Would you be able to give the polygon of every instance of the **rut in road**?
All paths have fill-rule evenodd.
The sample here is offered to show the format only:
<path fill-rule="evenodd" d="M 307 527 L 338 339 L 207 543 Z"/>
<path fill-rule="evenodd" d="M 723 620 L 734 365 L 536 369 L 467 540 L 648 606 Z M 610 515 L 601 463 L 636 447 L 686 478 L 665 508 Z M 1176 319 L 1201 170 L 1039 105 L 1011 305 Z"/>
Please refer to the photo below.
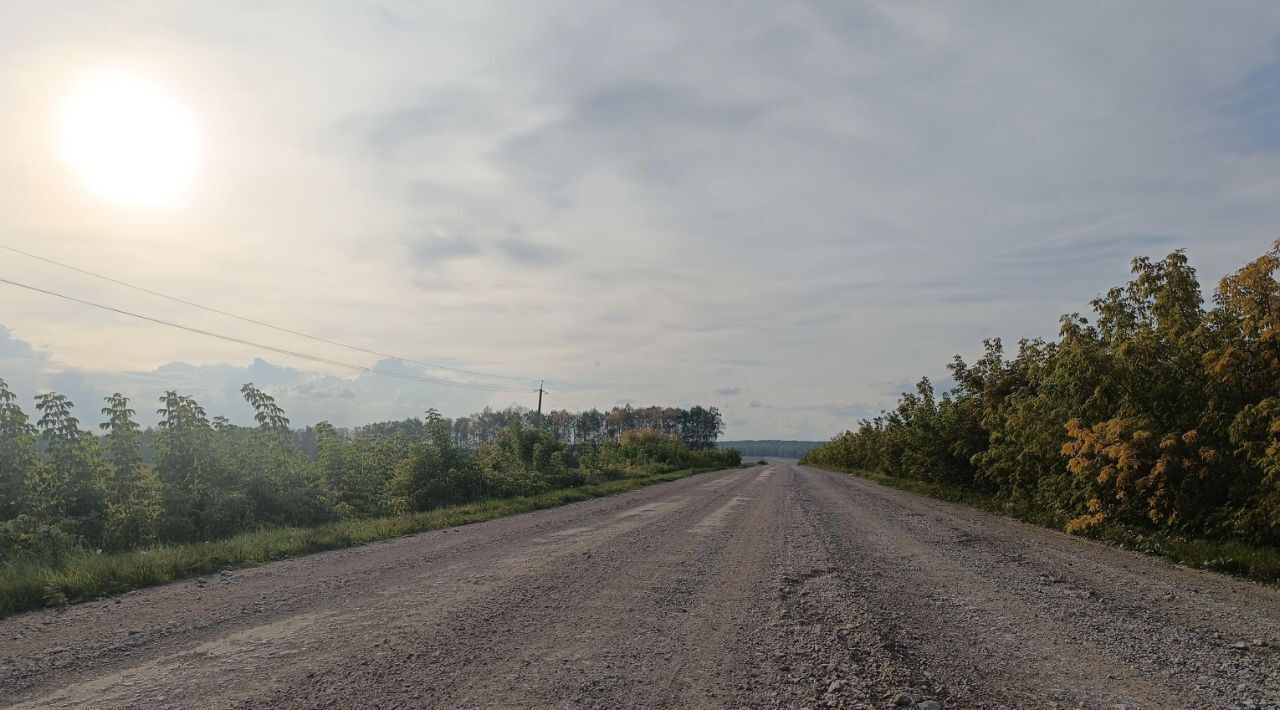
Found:
<path fill-rule="evenodd" d="M 704 474 L 612 497 L 144 590 L 58 612 L 29 613 L 0 621 L 0 702 L 23 708 L 185 707 L 700 708 L 902 707 L 937 708 L 1280 708 L 1280 591 L 1171 564 L 837 474 L 776 462 L 768 466 Z"/>

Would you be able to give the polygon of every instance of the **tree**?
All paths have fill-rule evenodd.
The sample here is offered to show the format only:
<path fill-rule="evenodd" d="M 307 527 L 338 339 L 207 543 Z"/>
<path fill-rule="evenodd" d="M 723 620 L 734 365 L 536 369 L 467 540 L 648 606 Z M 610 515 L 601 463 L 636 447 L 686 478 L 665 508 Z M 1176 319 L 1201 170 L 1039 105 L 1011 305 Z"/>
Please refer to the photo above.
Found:
<path fill-rule="evenodd" d="M 1280 269 L 1280 239 L 1269 252 L 1221 281 L 1215 295 L 1216 308 L 1208 326 L 1211 348 L 1203 358 L 1209 381 L 1209 397 L 1218 428 L 1224 427 L 1231 446 L 1245 462 L 1235 484 L 1232 498 L 1244 500 L 1230 522 L 1236 533 L 1280 545 L 1280 285 L 1275 278 Z"/>
<path fill-rule="evenodd" d="M 10 520 L 29 508 L 28 487 L 35 468 L 39 462 L 36 445 L 36 428 L 30 424 L 27 416 L 17 403 L 17 398 L 4 380 L 0 378 L 0 521 Z"/>
<path fill-rule="evenodd" d="M 693 449 L 700 449 L 713 448 L 716 441 L 724 430 L 724 422 L 721 414 L 716 407 L 705 408 L 701 406 L 695 406 L 681 413 L 677 418 L 680 440 Z"/>
<path fill-rule="evenodd" d="M 92 544 L 100 543 L 105 529 L 106 513 L 106 469 L 97 440 L 79 430 L 79 421 L 72 415 L 73 403 L 61 394 L 51 392 L 36 396 L 36 408 L 42 414 L 37 423 L 41 439 L 46 446 L 47 464 L 38 468 L 30 492 L 33 517 L 45 524 L 58 524 Z"/>
<path fill-rule="evenodd" d="M 152 543 L 155 539 L 161 510 L 158 499 L 159 485 L 153 473 L 144 466 L 141 444 L 141 430 L 133 418 L 135 411 L 129 407 L 129 399 L 118 392 L 105 398 L 106 406 L 100 412 L 109 419 L 98 426 L 105 432 L 106 452 L 111 471 L 108 483 L 107 519 L 103 545 L 113 549 L 124 549 Z"/>
<path fill-rule="evenodd" d="M 244 399 L 254 410 L 254 418 L 259 427 L 243 436 L 244 440 L 230 450 L 230 457 L 242 477 L 245 495 L 252 510 L 252 518 L 261 523 L 276 525 L 313 525 L 331 518 L 334 514 L 331 501 L 326 495 L 315 472 L 303 457 L 293 450 L 293 439 L 286 414 L 269 394 L 248 383 L 241 390 Z"/>
<path fill-rule="evenodd" d="M 473 458 L 466 452 L 454 446 L 448 425 L 441 420 L 431 423 L 431 437 L 429 441 L 416 441 L 412 443 L 407 458 L 398 466 L 390 488 L 396 500 L 396 508 L 402 512 L 423 511 L 446 505 L 465 502 L 478 499 L 484 493 L 481 474 Z"/>
<path fill-rule="evenodd" d="M 242 494 L 226 474 L 227 466 L 214 439 L 214 431 L 203 408 L 191 397 L 168 391 L 161 398 L 162 407 L 158 409 L 156 474 L 162 485 L 160 530 L 162 538 L 179 541 L 216 538 L 244 528 L 250 517 Z"/>
<path fill-rule="evenodd" d="M 1078 533 L 1109 524 L 1218 538 L 1238 536 L 1252 542 L 1280 544 L 1280 283 L 1279 241 L 1266 254 L 1221 281 L 1206 311 L 1195 271 L 1181 250 L 1158 261 L 1143 257 L 1132 260 L 1133 279 L 1092 301 L 1094 321 L 1075 313 L 1063 317 L 1057 342 L 1023 341 L 1015 358 L 1006 360 L 999 341 L 986 341 L 984 355 L 971 366 L 957 356 L 951 367 L 956 387 L 936 399 L 928 386 L 903 396 L 895 410 L 882 414 L 807 454 L 805 461 L 850 468 L 861 467 L 998 494 L 1008 507 L 1050 513 Z M 971 483 L 963 473 L 966 457 L 974 475 Z"/>
<path fill-rule="evenodd" d="M 610 414 L 555 412 L 543 429 L 526 408 L 491 409 L 453 421 L 430 408 L 425 417 L 375 423 L 348 432 L 324 422 L 297 433 L 275 398 L 249 382 L 240 391 L 253 411 L 254 427 L 237 426 L 224 416 L 210 417 L 196 399 L 170 390 L 161 397 L 156 428 L 142 431 L 129 398 L 119 392 L 105 398 L 100 437 L 81 430 L 70 400 L 54 392 L 37 397 L 38 423 L 32 427 L 5 383 L 0 382 L 0 562 L 23 557 L 50 565 L 89 546 L 123 550 L 156 544 L 207 541 L 265 527 L 300 526 L 400 512 L 413 512 L 488 498 L 523 495 L 636 473 L 650 473 L 679 467 L 735 465 L 737 452 L 690 449 L 674 437 L 642 425 L 669 426 L 684 410 L 617 407 Z M 690 436 L 713 437 L 722 426 L 717 411 L 695 408 Z M 613 416 L 622 442 L 607 440 L 607 416 Z"/>

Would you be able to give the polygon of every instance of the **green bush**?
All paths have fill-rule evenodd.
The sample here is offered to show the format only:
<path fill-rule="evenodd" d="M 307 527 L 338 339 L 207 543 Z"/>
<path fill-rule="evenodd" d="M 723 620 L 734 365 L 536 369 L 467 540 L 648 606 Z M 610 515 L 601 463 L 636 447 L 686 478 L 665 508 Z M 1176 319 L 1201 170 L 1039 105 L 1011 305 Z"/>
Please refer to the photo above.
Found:
<path fill-rule="evenodd" d="M 146 550 L 100 554 L 76 547 L 57 558 L 22 557 L 0 567 L 0 616 L 27 609 L 64 604 L 235 567 L 254 565 L 304 554 L 362 544 L 418 532 L 471 523 L 629 491 L 647 485 L 679 479 L 694 473 L 689 469 L 644 476 L 633 476 L 594 485 L 547 491 L 534 496 L 476 502 L 393 516 L 346 521 L 310 528 L 281 528 L 244 533 L 220 541 L 157 546 Z"/>
<path fill-rule="evenodd" d="M 80 598 L 84 589 L 118 589 L 175 578 L 219 561 L 251 562 L 401 533 L 404 517 L 449 509 L 453 520 L 466 520 L 468 505 L 491 506 L 502 500 L 581 499 L 595 486 L 630 485 L 676 469 L 737 465 L 736 453 L 709 451 L 724 425 L 716 408 L 616 408 L 609 412 L 554 412 L 547 417 L 516 408 L 448 421 L 431 409 L 426 420 L 412 419 L 342 431 L 324 422 L 298 433 L 271 396 L 249 383 L 241 391 L 257 425 L 243 428 L 207 414 L 196 400 L 173 391 L 164 393 L 155 430 L 141 430 L 128 398 L 118 393 L 107 397 L 101 436 L 82 430 L 71 401 L 55 392 L 37 396 L 38 421 L 33 425 L 4 381 L 0 379 L 0 563 L 23 605 L 38 599 Z M 660 433 L 644 425 L 653 423 L 674 433 Z M 90 582 L 65 576 L 89 574 Z"/>
<path fill-rule="evenodd" d="M 1205 309 L 1195 272 L 1180 250 L 1159 261 L 1134 259 L 1132 281 L 1092 301 L 1093 320 L 1074 313 L 1063 317 L 1057 341 L 1024 340 L 1010 359 L 999 340 L 985 341 L 983 355 L 971 365 L 957 355 L 949 368 L 956 385 L 939 397 L 926 377 L 891 410 L 865 421 L 804 456 L 803 462 L 847 470 L 872 470 L 894 477 L 995 497 L 1006 508 L 1057 520 L 1068 531 L 1105 537 L 1116 529 L 1138 531 L 1153 544 L 1220 569 L 1265 576 L 1275 556 L 1246 551 L 1280 543 L 1280 292 L 1280 241 L 1271 251 L 1220 281 L 1210 307 Z M 1197 538 L 1228 553 L 1236 543 L 1244 546 L 1212 563 L 1208 552 L 1193 550 Z"/>

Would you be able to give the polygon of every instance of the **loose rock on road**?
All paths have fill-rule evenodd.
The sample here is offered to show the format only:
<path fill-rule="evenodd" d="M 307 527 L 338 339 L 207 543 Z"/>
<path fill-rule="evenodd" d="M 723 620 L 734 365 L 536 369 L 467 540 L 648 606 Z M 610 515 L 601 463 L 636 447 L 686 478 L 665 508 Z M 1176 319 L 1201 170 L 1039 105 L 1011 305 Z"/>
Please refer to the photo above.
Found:
<path fill-rule="evenodd" d="M 713 708 L 1280 708 L 1280 591 L 1150 558 L 841 475 L 783 463 L 705 474 L 604 499 L 133 592 L 118 598 L 0 620 L 0 705 L 22 708 L 200 707 Z"/>

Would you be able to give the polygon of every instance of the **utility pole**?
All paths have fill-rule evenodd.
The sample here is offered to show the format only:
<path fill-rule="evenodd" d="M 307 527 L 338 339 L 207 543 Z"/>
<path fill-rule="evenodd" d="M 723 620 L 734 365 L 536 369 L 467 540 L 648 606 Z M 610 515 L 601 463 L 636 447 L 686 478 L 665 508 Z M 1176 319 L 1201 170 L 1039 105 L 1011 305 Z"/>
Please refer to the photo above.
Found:
<path fill-rule="evenodd" d="M 545 382 L 544 380 L 540 382 L 540 386 L 538 392 L 539 396 L 538 401 L 537 413 L 540 421 L 541 419 L 542 412 L 543 386 Z"/>

